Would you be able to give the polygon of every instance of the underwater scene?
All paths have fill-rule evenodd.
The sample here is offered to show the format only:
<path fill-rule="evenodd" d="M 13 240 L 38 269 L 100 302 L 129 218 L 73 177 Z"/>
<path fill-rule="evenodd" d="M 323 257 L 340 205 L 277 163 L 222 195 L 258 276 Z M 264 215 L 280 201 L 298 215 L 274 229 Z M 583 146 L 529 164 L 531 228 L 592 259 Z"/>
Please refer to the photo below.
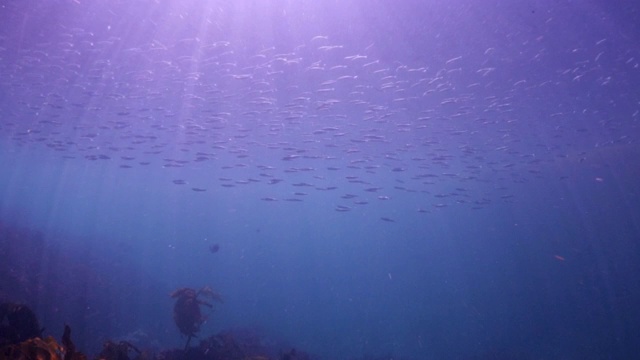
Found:
<path fill-rule="evenodd" d="M 628 0 L 465 1 L 461 0 L 8 0 L 0 2 L 0 359 L 397 360 L 432 359 L 504 360 L 573 359 L 639 359 L 640 351 L 640 3 Z"/>

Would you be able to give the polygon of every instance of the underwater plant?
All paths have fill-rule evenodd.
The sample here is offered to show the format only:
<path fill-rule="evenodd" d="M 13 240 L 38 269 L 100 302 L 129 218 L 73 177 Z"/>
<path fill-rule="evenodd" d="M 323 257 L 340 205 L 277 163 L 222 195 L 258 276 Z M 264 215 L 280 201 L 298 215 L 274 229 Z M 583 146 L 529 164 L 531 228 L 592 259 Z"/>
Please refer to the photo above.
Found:
<path fill-rule="evenodd" d="M 0 359 L 25 360 L 37 359 L 58 360 L 85 360 L 88 358 L 83 354 L 76 351 L 73 343 L 70 337 L 71 331 L 69 326 L 65 325 L 64 333 L 62 339 L 62 345 L 58 344 L 55 339 L 51 336 L 45 338 L 35 337 L 16 343 L 0 347 Z"/>
<path fill-rule="evenodd" d="M 117 343 L 110 341 L 106 341 L 103 346 L 103 348 L 98 357 L 98 359 L 103 360 L 130 360 L 129 351 L 132 350 L 139 356 L 143 353 L 136 347 L 130 343 L 126 341 L 121 341 Z"/>
<path fill-rule="evenodd" d="M 31 309 L 25 305 L 14 303 L 2 303 L 0 306 L 0 346 L 10 344 L 19 343 L 29 339 L 41 336 L 43 330 L 40 326 L 38 321 L 35 315 Z"/>
<path fill-rule="evenodd" d="M 204 298 L 210 301 L 216 301 L 222 303 L 223 301 L 219 294 L 215 292 L 209 287 L 204 287 L 197 291 L 190 288 L 180 288 L 169 295 L 177 299 L 174 308 L 174 321 L 181 333 L 187 336 L 187 341 L 185 345 L 185 350 L 188 348 L 191 338 L 196 337 L 201 325 L 207 320 L 206 316 L 202 314 L 201 306 L 205 306 L 211 309 L 214 308 L 213 304 L 200 298 Z"/>
<path fill-rule="evenodd" d="M 63 355 L 62 348 L 53 337 L 49 336 L 48 338 L 42 339 L 38 337 L 26 340 L 19 343 L 6 346 L 0 349 L 0 357 L 7 359 L 40 359 L 63 360 Z"/>

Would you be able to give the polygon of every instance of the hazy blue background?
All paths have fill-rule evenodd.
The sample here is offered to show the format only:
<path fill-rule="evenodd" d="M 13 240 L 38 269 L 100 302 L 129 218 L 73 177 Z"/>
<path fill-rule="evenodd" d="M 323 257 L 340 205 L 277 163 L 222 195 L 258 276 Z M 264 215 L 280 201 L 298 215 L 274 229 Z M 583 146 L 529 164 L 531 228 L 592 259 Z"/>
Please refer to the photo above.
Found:
<path fill-rule="evenodd" d="M 203 337 L 227 328 L 256 328 L 274 343 L 284 342 L 329 360 L 391 354 L 408 359 L 481 358 L 564 359 L 630 359 L 640 352 L 640 210 L 639 206 L 640 36 L 638 7 L 632 1 L 233 1 L 78 1 L 6 1 L 0 7 L 0 223 L 5 242 L 0 299 L 30 303 L 50 333 L 59 336 L 64 322 L 71 324 L 80 349 L 96 352 L 105 338 L 123 338 L 138 330 L 148 334 L 148 345 L 181 346 L 184 341 L 172 322 L 170 292 L 180 287 L 213 286 L 225 300 L 202 330 Z M 215 42 L 232 54 L 204 56 L 199 49 Z M 187 159 L 180 167 L 166 167 L 173 159 Z M 329 67 L 342 65 L 348 72 L 336 74 Z M 325 85 L 341 75 L 357 76 Z M 354 205 L 348 194 L 368 202 Z M 214 242 L 221 246 L 218 253 L 208 252 Z M 218 112 L 214 125 L 203 120 Z M 324 45 L 341 46 L 333 50 L 317 50 Z M 366 60 L 346 59 L 354 55 L 368 56 Z M 369 184 L 353 183 L 350 175 Z"/>

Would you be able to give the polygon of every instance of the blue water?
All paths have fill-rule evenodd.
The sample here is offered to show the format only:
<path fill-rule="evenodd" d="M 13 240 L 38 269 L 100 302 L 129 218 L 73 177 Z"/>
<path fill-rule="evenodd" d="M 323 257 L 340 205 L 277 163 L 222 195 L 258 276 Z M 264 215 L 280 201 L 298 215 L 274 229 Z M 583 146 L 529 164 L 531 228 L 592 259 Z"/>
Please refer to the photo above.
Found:
<path fill-rule="evenodd" d="M 523 2 L 407 1 L 82 1 L 10 1 L 0 5 L 0 229 L 0 301 L 24 302 L 36 312 L 47 333 L 59 337 L 65 322 L 71 326 L 77 347 L 88 354 L 98 353 L 105 339 L 126 339 L 157 351 L 185 344 L 172 320 L 172 290 L 212 286 L 224 299 L 200 330 L 200 339 L 227 329 L 252 329 L 274 350 L 296 348 L 322 359 L 632 359 L 640 352 L 640 197 L 640 112 L 640 37 L 638 5 L 630 1 L 537 1 Z"/>

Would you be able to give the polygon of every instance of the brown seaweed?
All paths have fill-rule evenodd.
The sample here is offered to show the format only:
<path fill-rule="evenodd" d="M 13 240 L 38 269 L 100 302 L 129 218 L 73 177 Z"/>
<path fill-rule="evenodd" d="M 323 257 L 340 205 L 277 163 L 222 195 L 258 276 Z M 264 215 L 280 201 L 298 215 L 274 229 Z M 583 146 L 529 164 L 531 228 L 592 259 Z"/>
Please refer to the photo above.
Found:
<path fill-rule="evenodd" d="M 37 318 L 31 309 L 25 305 L 14 303 L 2 303 L 0 306 L 0 346 L 10 344 L 14 344 L 22 342 L 29 339 L 41 336 L 43 330 L 40 326 Z"/>
<path fill-rule="evenodd" d="M 103 346 L 103 350 L 101 352 L 98 357 L 101 360 L 130 360 L 129 353 L 130 350 L 132 350 L 139 356 L 135 358 L 137 358 L 141 355 L 141 351 L 136 347 L 130 343 L 126 341 L 121 341 L 117 343 L 110 341 L 106 341 Z"/>
<path fill-rule="evenodd" d="M 169 295 L 173 298 L 177 298 L 174 308 L 174 321 L 181 333 L 187 336 L 187 341 L 185 346 L 185 350 L 188 348 L 191 338 L 196 337 L 201 325 L 207 320 L 207 316 L 203 315 L 201 310 L 201 306 L 205 306 L 213 309 L 213 304 L 200 299 L 205 298 L 211 301 L 223 302 L 219 294 L 208 287 L 204 287 L 197 291 L 190 288 L 180 288 Z"/>

